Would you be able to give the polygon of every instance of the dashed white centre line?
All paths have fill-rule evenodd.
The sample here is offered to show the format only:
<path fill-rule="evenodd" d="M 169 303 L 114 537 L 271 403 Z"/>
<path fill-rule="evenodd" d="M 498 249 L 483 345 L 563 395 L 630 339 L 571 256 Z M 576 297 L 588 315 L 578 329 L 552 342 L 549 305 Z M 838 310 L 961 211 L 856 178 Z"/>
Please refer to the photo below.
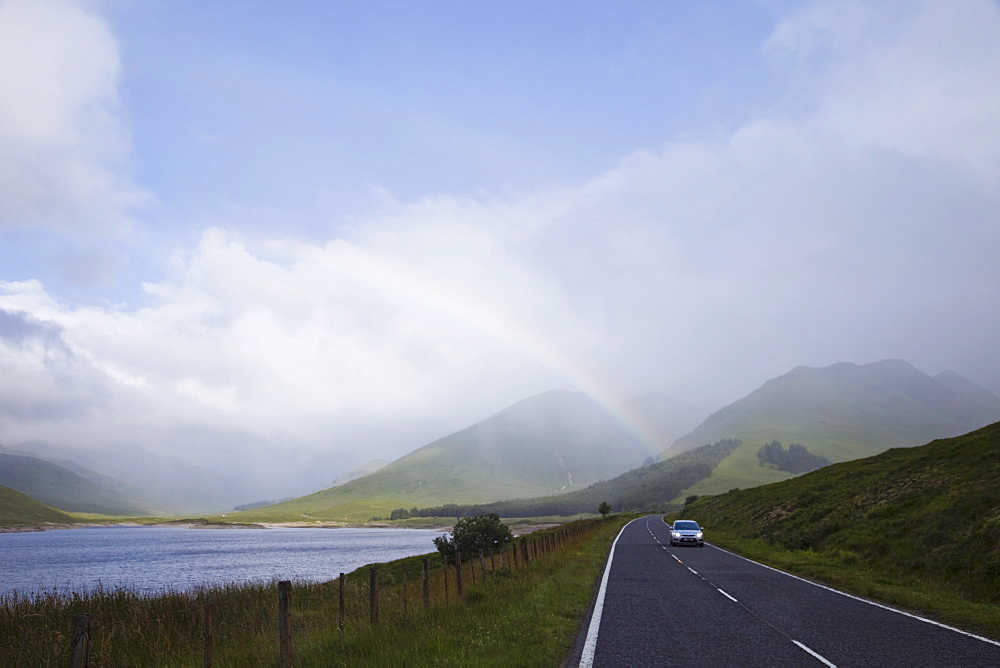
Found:
<path fill-rule="evenodd" d="M 734 602 L 739 602 L 734 597 L 730 595 L 726 592 L 718 588 L 716 588 L 719 592 Z"/>
<path fill-rule="evenodd" d="M 811 655 L 815 658 L 831 668 L 836 668 L 836 665 L 829 661 L 824 657 L 803 644 L 795 640 L 792 640 L 793 643 L 803 650 Z"/>

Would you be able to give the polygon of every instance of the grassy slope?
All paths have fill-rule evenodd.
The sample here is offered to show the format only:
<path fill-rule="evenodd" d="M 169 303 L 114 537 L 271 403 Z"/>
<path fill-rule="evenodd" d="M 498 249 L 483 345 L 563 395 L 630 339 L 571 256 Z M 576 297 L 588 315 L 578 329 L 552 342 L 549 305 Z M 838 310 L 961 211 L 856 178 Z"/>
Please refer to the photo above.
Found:
<path fill-rule="evenodd" d="M 0 484 L 22 492 L 43 503 L 71 512 L 86 512 L 113 515 L 146 515 L 147 510 L 121 494 L 97 484 L 57 464 L 37 457 L 0 453 Z"/>
<path fill-rule="evenodd" d="M 21 525 L 32 525 L 46 523 L 63 523 L 77 521 L 72 516 L 38 502 L 26 495 L 6 487 L 0 486 L 0 526 Z"/>
<path fill-rule="evenodd" d="M 526 517 L 542 515 L 565 517 L 581 513 L 595 513 L 602 502 L 608 502 L 616 512 L 642 512 L 666 508 L 670 500 L 686 487 L 709 475 L 717 464 L 731 452 L 739 443 L 724 441 L 681 453 L 669 459 L 631 470 L 612 479 L 595 483 L 581 490 L 551 496 L 519 499 L 472 506 L 460 506 L 456 508 L 436 507 L 421 509 L 425 514 L 447 516 L 456 513 L 467 515 L 485 512 L 496 513 L 503 517 Z"/>
<path fill-rule="evenodd" d="M 994 605 L 1000 603 L 1000 468 L 1000 422 L 963 436 L 935 441 L 921 447 L 893 449 L 868 459 L 836 464 L 784 482 L 700 499 L 684 510 L 709 527 L 747 539 L 759 539 L 777 548 L 828 554 L 846 565 L 867 565 L 899 581 L 928 581 L 973 600 Z"/>
<path fill-rule="evenodd" d="M 839 462 L 870 456 L 892 447 L 918 445 L 932 439 L 965 433 L 1000 417 L 1000 406 L 996 398 L 958 377 L 944 376 L 933 378 L 897 359 L 863 366 L 840 364 L 820 369 L 801 367 L 768 382 L 756 391 L 710 416 L 701 426 L 674 444 L 668 454 L 725 438 L 738 438 L 744 443 L 707 478 L 684 492 L 684 496 L 720 494 L 736 487 L 746 488 L 788 479 L 792 474 L 758 466 L 757 449 L 771 440 L 805 445 L 811 452 Z"/>

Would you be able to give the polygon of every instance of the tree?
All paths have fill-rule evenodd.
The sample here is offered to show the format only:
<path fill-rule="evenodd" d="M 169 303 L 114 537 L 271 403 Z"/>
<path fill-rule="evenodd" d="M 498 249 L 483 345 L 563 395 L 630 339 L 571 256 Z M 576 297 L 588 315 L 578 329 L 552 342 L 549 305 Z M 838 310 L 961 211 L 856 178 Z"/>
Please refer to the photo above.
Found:
<path fill-rule="evenodd" d="M 470 556 L 478 554 L 480 550 L 487 551 L 503 547 L 515 539 L 509 528 L 503 524 L 496 513 L 486 513 L 458 519 L 453 529 L 451 537 L 445 535 L 434 538 L 434 542 L 439 552 L 446 556 L 454 557 L 456 550 L 463 556 Z"/>
<path fill-rule="evenodd" d="M 807 448 L 800 444 L 789 444 L 787 451 L 778 440 L 773 441 L 761 447 L 757 454 L 761 467 L 770 465 L 780 470 L 798 474 L 808 472 L 829 465 L 830 461 L 826 458 L 809 452 Z"/>
<path fill-rule="evenodd" d="M 606 518 L 609 513 L 611 512 L 612 508 L 610 504 L 606 501 L 602 501 L 598 509 L 599 513 L 601 514 L 603 518 Z"/>

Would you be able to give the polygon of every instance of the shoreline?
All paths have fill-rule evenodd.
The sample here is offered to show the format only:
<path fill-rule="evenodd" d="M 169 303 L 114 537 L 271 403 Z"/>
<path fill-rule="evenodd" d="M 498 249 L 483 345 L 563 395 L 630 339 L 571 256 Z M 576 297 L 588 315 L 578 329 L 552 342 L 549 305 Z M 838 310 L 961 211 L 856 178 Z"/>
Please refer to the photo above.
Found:
<path fill-rule="evenodd" d="M 288 522 L 231 523 L 192 519 L 180 519 L 155 522 L 123 521 L 62 523 L 13 524 L 0 525 L 0 533 L 17 533 L 40 532 L 55 530 L 82 529 L 92 527 L 182 527 L 201 530 L 229 530 L 283 528 L 358 529 L 419 529 L 448 532 L 454 528 L 454 522 L 429 522 L 425 524 L 404 526 L 391 524 L 387 522 L 360 522 L 340 521 L 318 522 L 294 521 Z M 509 525 L 513 534 L 517 537 L 560 525 L 558 523 L 535 524 L 520 522 Z"/>

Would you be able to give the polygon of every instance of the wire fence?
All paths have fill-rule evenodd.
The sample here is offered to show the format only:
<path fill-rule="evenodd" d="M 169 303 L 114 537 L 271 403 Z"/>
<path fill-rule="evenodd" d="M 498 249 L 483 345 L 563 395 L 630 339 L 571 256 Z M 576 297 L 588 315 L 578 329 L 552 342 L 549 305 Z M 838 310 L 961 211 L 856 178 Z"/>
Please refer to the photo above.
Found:
<path fill-rule="evenodd" d="M 342 638 L 352 633 L 374 634 L 429 619 L 427 611 L 465 601 L 469 588 L 498 577 L 514 577 L 539 562 L 550 559 L 598 526 L 599 520 L 584 520 L 519 538 L 500 549 L 448 558 L 435 554 L 371 565 L 327 582 L 315 583 L 284 581 L 267 584 L 235 584 L 149 598 L 125 589 L 33 597 L 13 595 L 0 599 L 0 666 L 59 666 L 178 665 L 272 665 L 284 668 L 296 665 L 296 645 L 310 646 L 333 635 Z"/>

